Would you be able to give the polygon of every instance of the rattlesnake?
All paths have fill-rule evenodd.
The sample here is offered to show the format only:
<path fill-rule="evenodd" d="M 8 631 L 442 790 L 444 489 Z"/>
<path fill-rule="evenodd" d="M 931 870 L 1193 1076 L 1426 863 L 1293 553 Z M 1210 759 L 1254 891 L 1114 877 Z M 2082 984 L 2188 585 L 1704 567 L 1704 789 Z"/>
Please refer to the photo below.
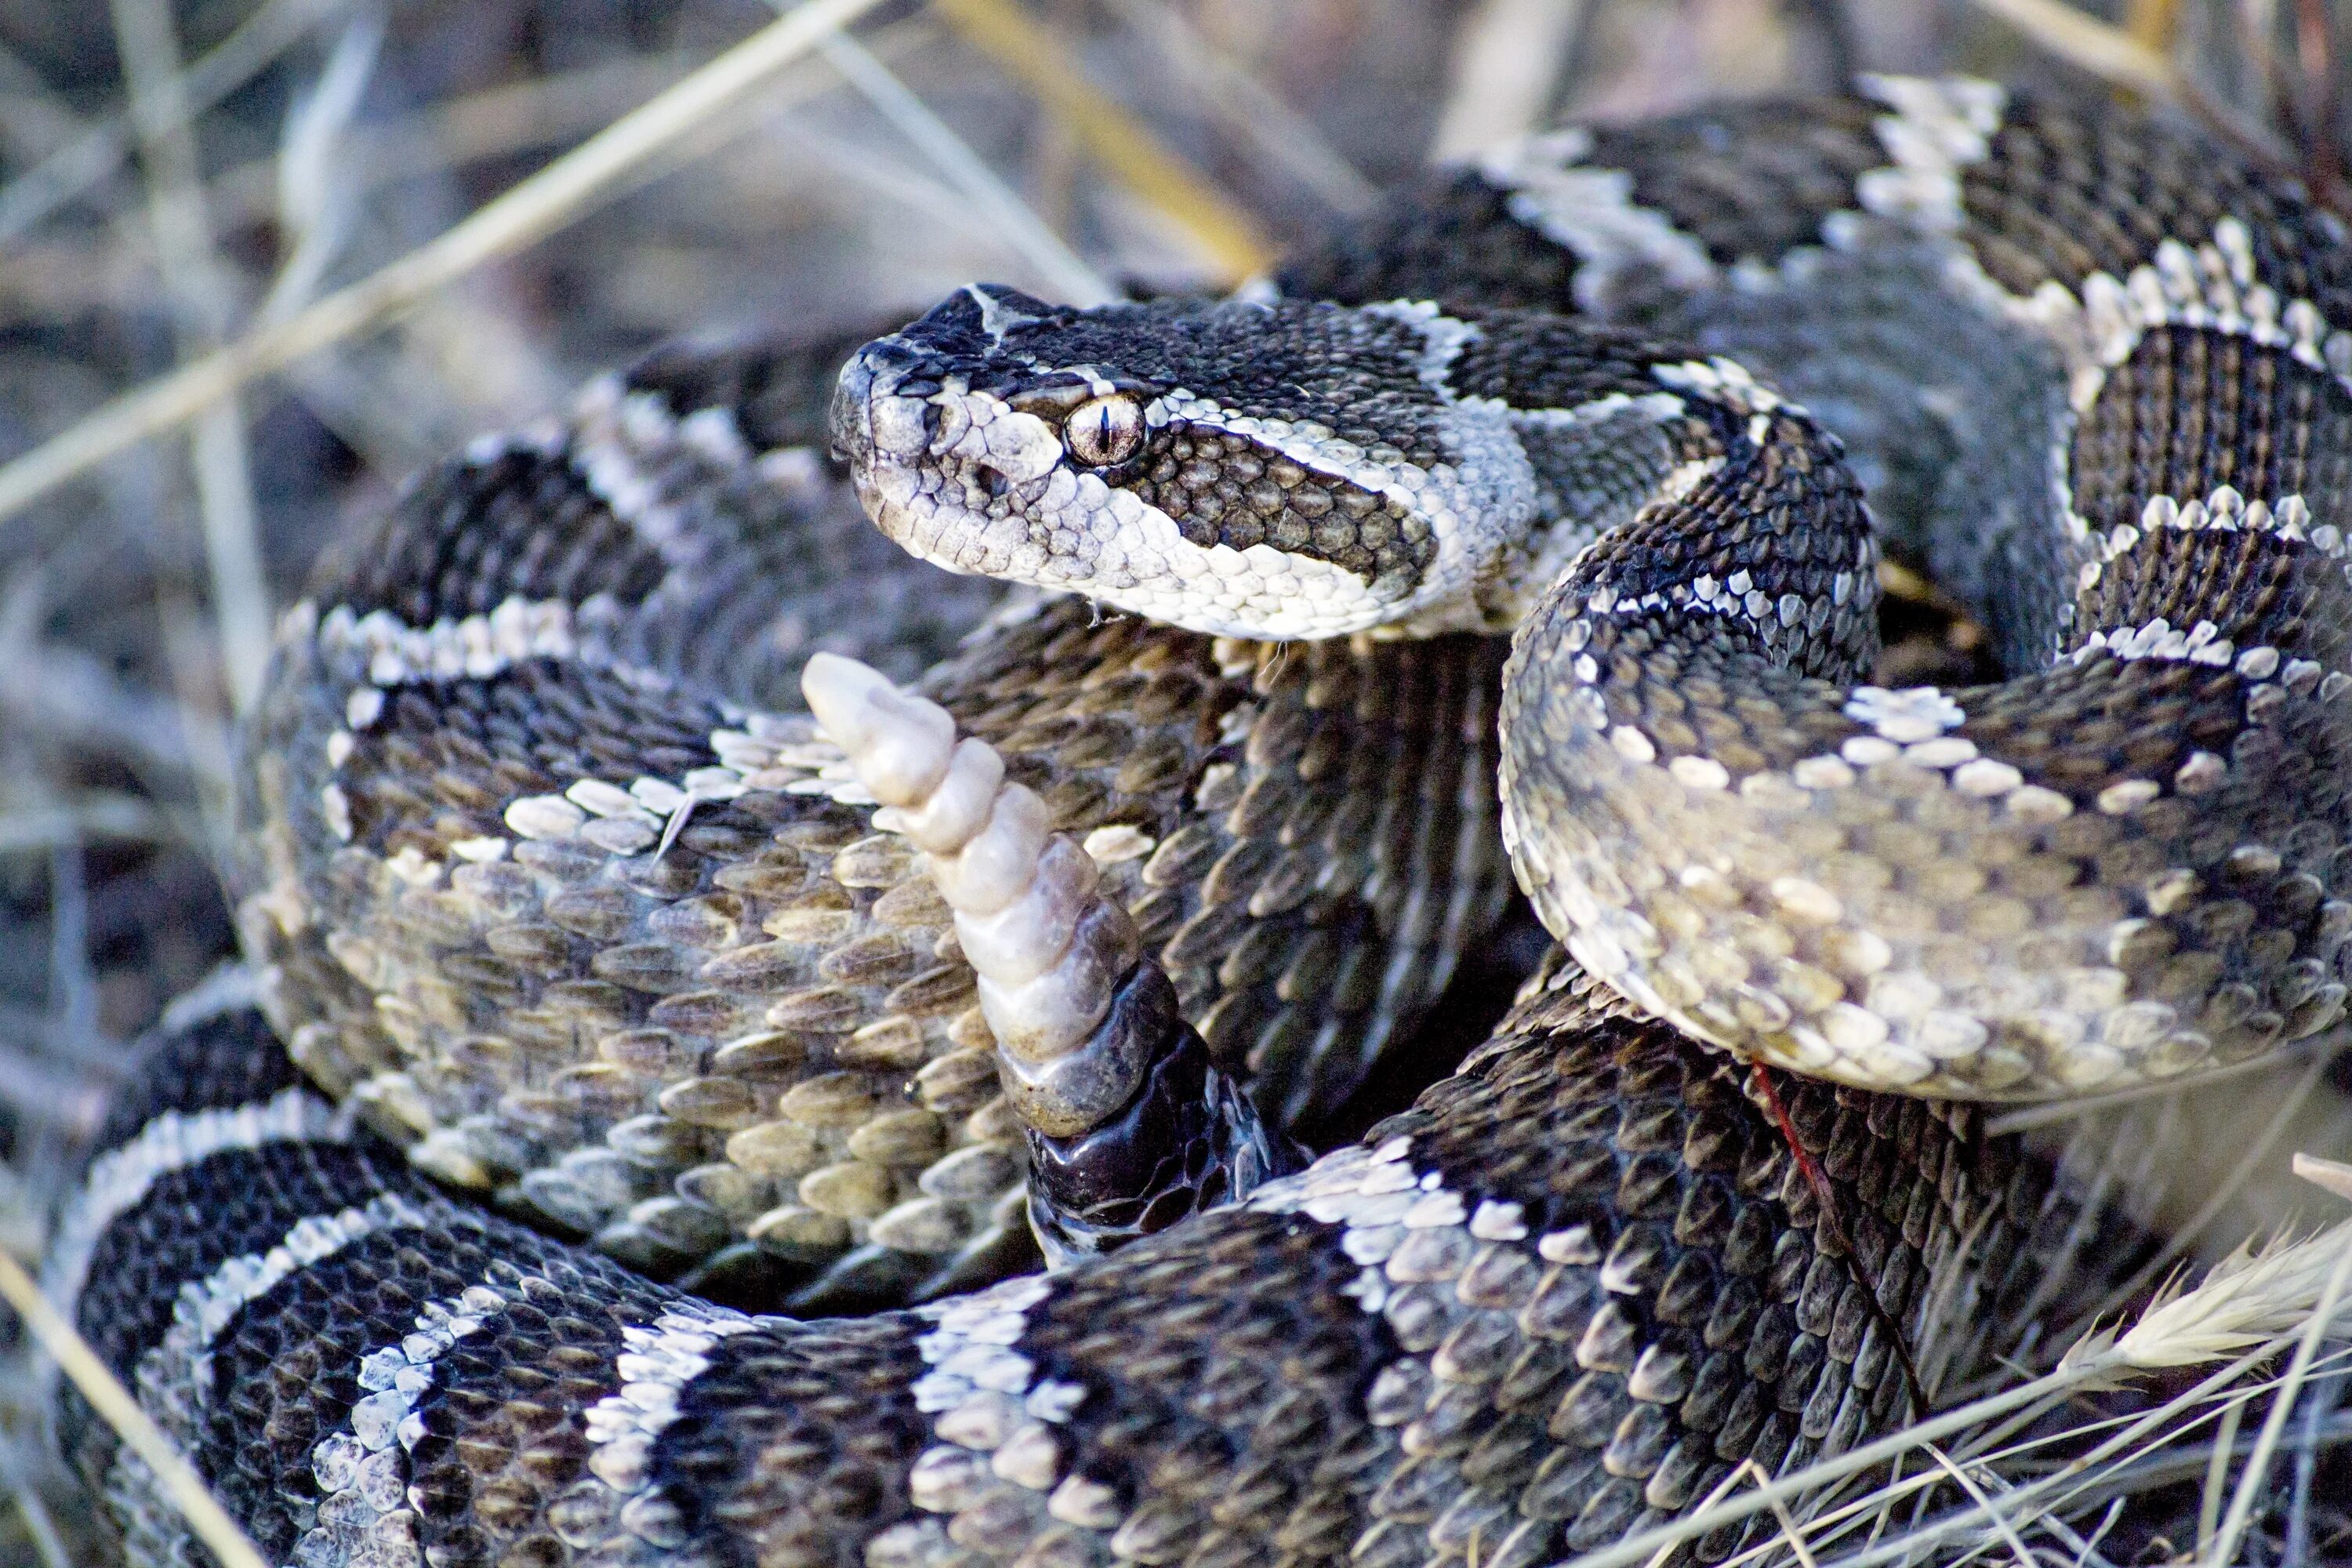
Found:
<path fill-rule="evenodd" d="M 297 1563 L 1539 1563 L 1670 1520 L 1750 1460 L 1767 1473 L 1845 1448 L 2039 1331 L 2105 1258 L 2082 1192 L 1979 1125 L 1967 1099 L 2070 1093 L 2245 1058 L 2337 1018 L 2352 864 L 2340 792 L 2352 423 L 2352 239 L 2291 185 L 2166 122 L 1962 82 L 1882 79 L 1850 97 L 1554 132 L 1427 181 L 1237 299 L 1069 310 L 979 286 L 850 357 L 831 416 L 846 479 L 827 472 L 793 354 L 674 353 L 593 391 L 570 422 L 483 445 L 427 478 L 282 621 L 273 679 L 247 733 L 239 914 L 250 968 L 182 1007 L 60 1228 L 49 1280 L 272 1558 Z M 1287 1140 L 1356 1092 L 1504 917 L 1509 864 L 1564 944 L 1471 1058 L 1407 1110 L 1293 1175 Z M 1881 539 L 1977 610 L 2013 681 L 1969 689 L 1869 687 Z M 68 1398 L 66 1443 L 142 1562 L 191 1552 L 144 1468 Z M 818 648 L 881 658 L 945 711 L 817 664 L 821 732 L 790 684 Z M 845 484 L 908 552 L 1059 597 L 909 574 L 840 502 Z M 1018 855 L 984 887 L 945 863 L 1000 808 Z M 1023 1167 L 1057 1272 L 989 1281 L 1024 1266 Z M 1007 897 L 1058 910 L 1052 931 L 982 927 Z M 1739 1058 L 1847 1083 L 1786 1080 L 1759 1106 Z M 495 1195 L 496 1218 L 425 1178 Z"/>

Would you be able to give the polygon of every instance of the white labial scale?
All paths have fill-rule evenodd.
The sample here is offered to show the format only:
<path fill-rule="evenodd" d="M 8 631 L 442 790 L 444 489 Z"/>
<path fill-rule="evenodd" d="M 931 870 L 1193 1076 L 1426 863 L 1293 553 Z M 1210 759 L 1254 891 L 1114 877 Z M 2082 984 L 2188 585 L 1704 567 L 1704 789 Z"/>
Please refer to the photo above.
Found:
<path fill-rule="evenodd" d="M 1238 551 L 1221 543 L 1202 547 L 1185 539 L 1172 518 L 1093 474 L 1056 468 L 1013 515 L 992 519 L 973 513 L 941 479 L 886 464 L 876 476 L 880 491 L 869 501 L 884 531 L 911 553 L 951 570 L 1024 583 L 1051 590 L 1078 590 L 1151 619 L 1219 636 L 1316 637 L 1361 630 L 1391 612 L 1366 592 L 1361 579 L 1330 563 L 1258 544 Z M 1071 554 L 1053 556 L 1033 539 L 1033 528 L 1086 544 Z"/>

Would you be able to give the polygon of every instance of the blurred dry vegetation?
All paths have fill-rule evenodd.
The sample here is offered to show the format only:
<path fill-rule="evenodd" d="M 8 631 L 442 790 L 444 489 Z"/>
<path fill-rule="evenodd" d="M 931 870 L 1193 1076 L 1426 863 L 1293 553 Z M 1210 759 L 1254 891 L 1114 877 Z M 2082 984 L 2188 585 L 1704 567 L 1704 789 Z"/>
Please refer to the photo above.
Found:
<path fill-rule="evenodd" d="M 138 1031 L 230 949 L 229 926 L 208 866 L 222 842 L 230 725 L 282 605 L 336 527 L 383 504 L 403 476 L 479 433 L 547 412 L 582 378 L 668 337 L 798 322 L 815 334 L 912 311 L 974 277 L 1069 295 L 1093 277 L 1124 288 L 1217 288 L 1423 164 L 1563 114 L 1637 115 L 1713 97 L 1826 88 L 1853 69 L 1959 69 L 2017 81 L 2074 80 L 2193 113 L 2344 205 L 2352 123 L 2352 10 L 2327 0 L 887 0 L 857 19 L 862 52 L 831 44 L 774 72 L 538 215 L 552 239 L 495 233 L 389 322 L 370 319 L 225 399 L 196 395 L 95 464 L 70 449 L 108 401 L 253 332 L 288 330 L 324 298 L 400 260 L 775 18 L 756 0 L 0 0 L 0 465 L 42 447 L 43 460 L 0 469 L 0 1241 L 27 1260 Z M 43 1460 L 17 1363 L 0 1363 L 0 1563 L 75 1561 L 87 1526 Z M 2315 1504 L 2313 1443 L 2347 1430 L 2334 1372 L 2315 1380 L 2273 1483 L 2303 1496 L 2245 1540 L 2242 1561 L 2346 1559 L 2345 1502 Z M 2037 1534 L 2031 1548 L 2072 1562 L 2159 1558 L 2195 1545 L 2199 1488 L 2189 1486 L 2183 1531 L 2128 1530 L 2086 1558 Z M 2343 1075 L 2315 1068 L 2297 1082 L 2322 1103 Z M 2171 1477 L 2202 1479 L 2210 1441 Z"/>

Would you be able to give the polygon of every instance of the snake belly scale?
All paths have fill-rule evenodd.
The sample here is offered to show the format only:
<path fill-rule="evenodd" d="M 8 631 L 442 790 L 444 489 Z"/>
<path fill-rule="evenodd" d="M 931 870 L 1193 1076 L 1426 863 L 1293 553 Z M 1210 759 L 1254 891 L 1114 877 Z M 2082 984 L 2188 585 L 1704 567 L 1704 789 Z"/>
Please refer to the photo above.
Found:
<path fill-rule="evenodd" d="M 273 678 L 247 738 L 237 897 L 248 966 L 177 1009 L 59 1226 L 47 1281 L 275 1562 L 360 1564 L 1541 1564 L 1673 1519 L 1750 1462 L 1771 1474 L 1846 1448 L 2049 1330 L 2128 1248 L 2070 1163 L 1980 1135 L 1969 1100 L 2052 1095 L 2195 1072 L 2327 1028 L 2344 1010 L 2352 844 L 2342 793 L 2352 479 L 2352 239 L 2293 186 L 2163 122 L 1974 83 L 1874 79 L 1850 97 L 1558 132 L 1429 179 L 1235 300 L 1068 310 L 981 286 L 851 354 L 827 411 L 805 389 L 840 351 L 673 351 L 593 390 L 566 421 L 485 444 L 423 479 L 283 619 Z M 1501 919 L 1513 872 L 1560 944 L 1489 1039 L 1404 1113 L 1288 1175 L 1285 1142 L 1360 1088 Z M 1881 548 L 1923 562 L 1987 624 L 2011 679 L 1954 689 L 1870 686 Z M 135 1562 L 200 1560 L 143 1468 L 67 1394 L 58 1431 Z M 918 689 L 856 736 L 801 709 L 792 680 L 814 652 L 856 654 Z M 1796 1069 L 1782 1099 L 1819 1190 L 1742 1088 L 1745 1058 Z M 1028 1275 L 1024 1177 L 1056 1270 Z M 988 921 L 1031 904 L 1063 921 L 1048 937 Z M 1737 1525 L 1676 1550 L 1715 1561 L 1749 1537 Z M 1000 889 L 974 857 L 1018 842 Z"/>

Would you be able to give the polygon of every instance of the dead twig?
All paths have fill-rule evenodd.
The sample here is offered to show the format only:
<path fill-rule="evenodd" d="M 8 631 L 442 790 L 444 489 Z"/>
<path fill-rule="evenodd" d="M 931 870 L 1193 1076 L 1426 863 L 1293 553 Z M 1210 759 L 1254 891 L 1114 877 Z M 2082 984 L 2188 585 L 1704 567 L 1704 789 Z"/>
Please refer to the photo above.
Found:
<path fill-rule="evenodd" d="M 2133 33 L 2088 16 L 2057 0 L 1974 0 L 1979 8 L 2003 20 L 2053 55 L 2105 81 L 2154 99 L 2168 100 L 2178 96 L 2178 74 L 2164 56 Z"/>
<path fill-rule="evenodd" d="M 120 167 L 134 145 L 130 121 L 121 119 L 95 125 L 0 190 L 0 247 L 23 237 L 83 192 L 100 183 Z M 194 65 L 183 79 L 183 95 L 189 113 L 204 113 L 259 73 L 336 8 L 336 0 L 273 0 L 256 10 L 236 29 Z"/>
<path fill-rule="evenodd" d="M 1266 268 L 1274 252 L 1258 224 L 1106 95 L 1091 85 L 1066 47 L 1011 0 L 935 0 L 936 10 L 971 43 L 1022 84 L 1046 110 L 1066 121 L 1076 138 L 1115 179 L 1183 227 L 1214 264 L 1223 281 L 1233 284 Z"/>
<path fill-rule="evenodd" d="M 215 249 L 207 216 L 174 25 L 162 0 L 112 0 L 114 29 L 145 174 L 149 217 L 163 281 L 173 300 L 182 361 L 215 350 L 229 330 L 232 284 Z M 241 712 L 257 696 L 268 653 L 270 631 L 268 594 L 260 559 L 257 518 L 242 414 L 232 396 L 204 410 L 193 433 L 191 450 L 218 646 L 232 706 Z"/>
<path fill-rule="evenodd" d="M 0 1293 L 53 1361 L 126 1445 L 154 1474 L 163 1493 L 223 1568 L 266 1568 L 264 1558 L 205 1487 L 205 1482 L 70 1323 L 47 1300 L 15 1258 L 0 1249 Z"/>
<path fill-rule="evenodd" d="M 1103 0 L 1107 9 L 1147 40 L 1186 78 L 1188 84 L 1228 131 L 1246 141 L 1253 152 L 1307 187 L 1337 214 L 1350 215 L 1368 209 L 1378 197 L 1378 189 L 1328 142 L 1319 129 L 1202 36 L 1183 16 L 1161 0 Z"/>
<path fill-rule="evenodd" d="M 115 399 L 76 425 L 0 468 L 0 520 L 14 514 L 108 458 L 192 418 L 242 386 L 349 336 L 381 325 L 476 268 L 530 245 L 575 218 L 630 173 L 701 127 L 706 120 L 814 47 L 819 37 L 873 8 L 880 0 L 805 0 L 803 5 L 483 206 L 447 231 L 359 282 L 338 290 L 282 322 L 264 327 L 173 373 Z"/>
<path fill-rule="evenodd" d="M 818 50 L 842 77 L 954 184 L 962 196 L 988 218 L 993 230 L 1066 302 L 1087 307 L 1120 299 L 1120 293 L 1082 259 L 1000 178 L 988 163 L 874 55 L 848 36 L 836 32 L 821 40 Z"/>
<path fill-rule="evenodd" d="M 2352 197 L 2347 197 L 2344 153 L 2337 141 L 2341 84 L 2334 68 L 2330 16 L 2326 0 L 2296 0 L 2295 19 L 2296 52 L 2305 80 L 2304 107 L 2305 177 L 2322 200 L 2342 211 L 2352 211 Z"/>
<path fill-rule="evenodd" d="M 1459 26 L 1442 115 L 1429 153 L 1433 163 L 1459 159 L 1537 129 L 1546 116 L 1563 63 L 1583 19 L 1586 0 L 1486 0 Z"/>

